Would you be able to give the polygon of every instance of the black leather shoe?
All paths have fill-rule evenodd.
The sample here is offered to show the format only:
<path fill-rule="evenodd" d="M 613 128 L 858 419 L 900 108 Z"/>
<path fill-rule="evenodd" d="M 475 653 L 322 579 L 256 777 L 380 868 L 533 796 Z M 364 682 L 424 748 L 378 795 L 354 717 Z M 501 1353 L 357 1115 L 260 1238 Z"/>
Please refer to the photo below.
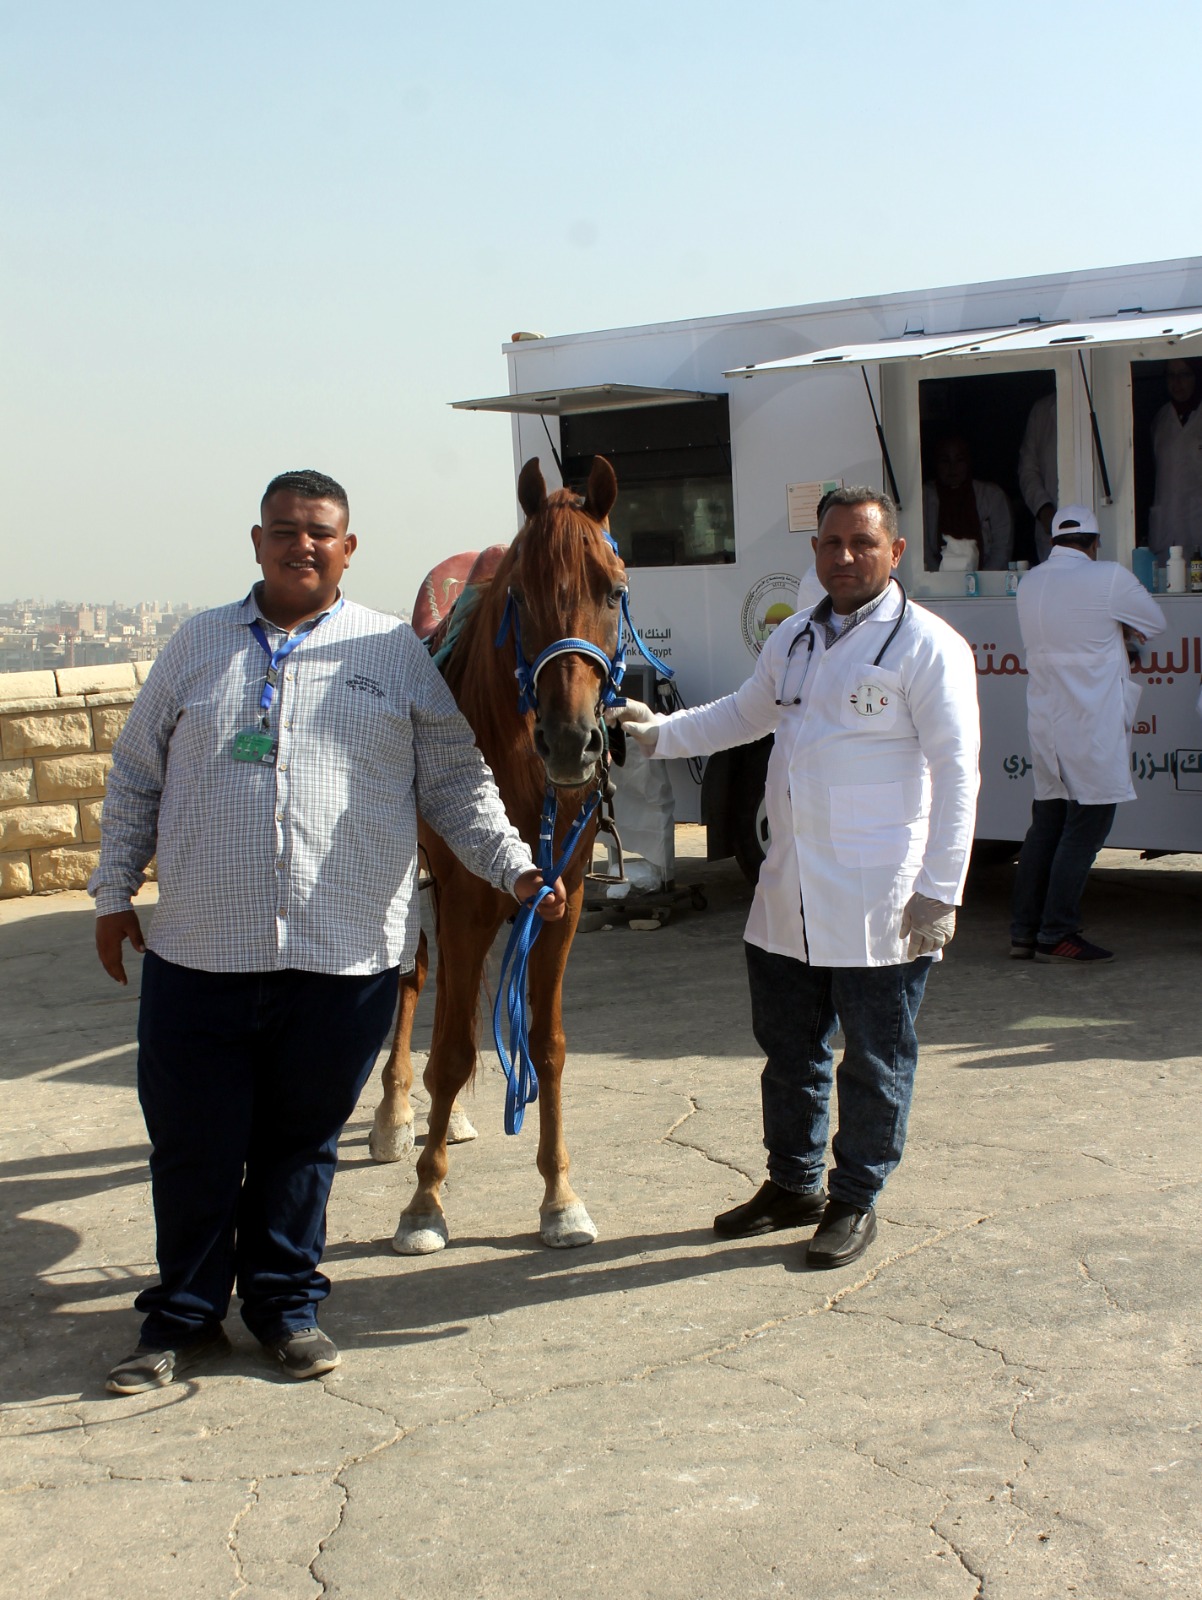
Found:
<path fill-rule="evenodd" d="M 714 1217 L 714 1232 L 725 1237 L 740 1237 L 811 1225 L 822 1217 L 826 1203 L 825 1191 L 821 1189 L 803 1193 L 790 1192 L 768 1178 L 750 1200 Z"/>
<path fill-rule="evenodd" d="M 875 1212 L 872 1208 L 865 1210 L 832 1198 L 827 1204 L 821 1223 L 807 1247 L 806 1260 L 809 1267 L 822 1268 L 841 1267 L 858 1259 L 875 1239 L 877 1231 Z"/>

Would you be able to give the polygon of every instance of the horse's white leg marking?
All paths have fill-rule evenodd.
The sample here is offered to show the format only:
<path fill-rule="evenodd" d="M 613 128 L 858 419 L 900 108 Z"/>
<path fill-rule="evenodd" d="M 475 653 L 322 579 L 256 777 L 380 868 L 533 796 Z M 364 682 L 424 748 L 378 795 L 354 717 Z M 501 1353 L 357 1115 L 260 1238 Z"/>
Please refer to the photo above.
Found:
<path fill-rule="evenodd" d="M 450 1236 L 444 1213 L 440 1209 L 433 1212 L 414 1214 L 402 1212 L 391 1246 L 395 1252 L 402 1255 L 422 1255 L 434 1253 L 445 1248 Z"/>
<path fill-rule="evenodd" d="M 591 1244 L 598 1236 L 598 1231 L 582 1202 L 576 1200 L 564 1206 L 540 1208 L 540 1238 L 545 1245 L 554 1248 L 571 1248 Z"/>
<path fill-rule="evenodd" d="M 478 1137 L 478 1133 L 457 1098 L 452 1107 L 446 1138 L 448 1143 L 453 1144 L 473 1141 Z"/>
<path fill-rule="evenodd" d="M 373 1160 L 379 1163 L 393 1163 L 399 1161 L 414 1148 L 415 1142 L 413 1113 L 410 1108 L 408 1119 L 396 1125 L 381 1125 L 378 1111 L 369 1136 L 369 1151 Z"/>

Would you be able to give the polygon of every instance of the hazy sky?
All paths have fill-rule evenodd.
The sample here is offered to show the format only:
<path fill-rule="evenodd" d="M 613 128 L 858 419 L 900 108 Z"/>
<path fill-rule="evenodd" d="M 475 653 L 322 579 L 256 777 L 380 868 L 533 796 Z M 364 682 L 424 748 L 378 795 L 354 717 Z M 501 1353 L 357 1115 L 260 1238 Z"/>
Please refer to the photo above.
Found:
<path fill-rule="evenodd" d="M 317 465 L 346 484 L 360 546 L 348 587 L 365 603 L 407 609 L 423 572 L 445 553 L 509 538 L 516 525 L 509 420 L 450 412 L 446 402 L 508 387 L 500 345 L 518 327 L 558 333 L 952 283 L 1202 253 L 1202 146 L 1192 82 L 1202 29 L 1198 0 L 911 3 L 558 3 L 213 3 L 209 0 L 8 0 L 0 12 L 0 218 L 5 561 L 0 596 L 219 602 L 241 595 L 254 575 L 248 534 L 264 482 L 278 470 Z M 861 225 L 829 226 L 844 206 Z"/>

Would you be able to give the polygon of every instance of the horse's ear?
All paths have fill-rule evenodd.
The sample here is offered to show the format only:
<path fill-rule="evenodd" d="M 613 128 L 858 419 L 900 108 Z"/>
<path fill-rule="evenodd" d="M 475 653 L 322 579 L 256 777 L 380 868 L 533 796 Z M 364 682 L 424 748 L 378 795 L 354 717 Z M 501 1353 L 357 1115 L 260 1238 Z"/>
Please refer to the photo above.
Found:
<path fill-rule="evenodd" d="M 587 486 L 584 508 L 591 519 L 603 524 L 615 502 L 618 493 L 616 475 L 612 466 L 604 456 L 596 455 L 594 459 Z"/>
<path fill-rule="evenodd" d="M 520 474 L 517 487 L 518 500 L 527 517 L 532 517 L 543 508 L 546 502 L 546 485 L 539 466 L 539 458 L 535 457 L 526 462 Z"/>

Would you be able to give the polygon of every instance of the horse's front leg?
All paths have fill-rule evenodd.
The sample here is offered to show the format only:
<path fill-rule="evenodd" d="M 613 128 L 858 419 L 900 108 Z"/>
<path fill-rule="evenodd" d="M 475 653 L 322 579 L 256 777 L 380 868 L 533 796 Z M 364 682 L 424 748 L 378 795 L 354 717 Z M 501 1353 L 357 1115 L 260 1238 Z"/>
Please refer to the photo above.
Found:
<path fill-rule="evenodd" d="M 450 1236 L 440 1194 L 449 1166 L 447 1147 L 458 1094 L 470 1079 L 476 1063 L 476 1024 L 481 977 L 487 954 L 504 913 L 503 898 L 493 895 L 481 904 L 462 883 L 457 885 L 459 901 L 467 903 L 457 919 L 445 918 L 440 929 L 435 1012 L 431 1048 L 423 1079 L 431 1099 L 426 1142 L 416 1164 L 417 1186 L 410 1201 L 401 1214 L 392 1243 L 396 1253 L 421 1255 L 443 1249 Z"/>
<path fill-rule="evenodd" d="M 413 1074 L 410 1046 L 416 1007 L 428 974 L 428 949 L 425 931 L 420 934 L 413 971 L 400 976 L 398 1014 L 391 1051 L 382 1074 L 383 1097 L 376 1109 L 369 1139 L 369 1151 L 375 1161 L 385 1163 L 396 1162 L 414 1147 L 414 1115 L 410 1099 Z"/>
<path fill-rule="evenodd" d="M 568 1177 L 570 1162 L 563 1131 L 562 1078 L 566 1055 L 566 1042 L 562 1020 L 562 982 L 583 899 L 583 883 L 572 892 L 563 922 L 545 924 L 531 954 L 529 967 L 530 1047 L 538 1078 L 539 1138 L 537 1165 L 546 1187 L 540 1210 L 540 1237 L 545 1245 L 556 1248 L 575 1247 L 595 1242 L 598 1232 L 585 1207 L 571 1187 Z"/>

